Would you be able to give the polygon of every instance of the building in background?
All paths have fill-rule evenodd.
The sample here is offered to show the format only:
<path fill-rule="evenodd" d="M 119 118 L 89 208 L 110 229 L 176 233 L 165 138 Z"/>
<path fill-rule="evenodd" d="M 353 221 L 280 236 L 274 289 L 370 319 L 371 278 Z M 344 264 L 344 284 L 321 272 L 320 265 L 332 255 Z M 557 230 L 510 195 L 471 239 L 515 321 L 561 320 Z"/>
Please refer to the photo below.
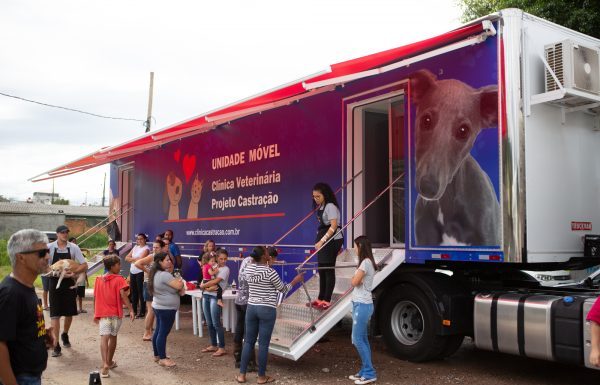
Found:
<path fill-rule="evenodd" d="M 35 228 L 43 231 L 48 230 L 54 230 L 59 224 L 66 224 L 74 235 L 80 234 L 107 218 L 108 214 L 108 207 L 94 206 L 81 206 L 53 205 L 41 203 L 9 202 L 0 202 L 0 236 L 4 236 L 9 235 L 23 228 Z"/>
<path fill-rule="evenodd" d="M 34 192 L 33 195 L 33 203 L 39 203 L 49 205 L 60 198 L 58 193 L 38 192 Z"/>

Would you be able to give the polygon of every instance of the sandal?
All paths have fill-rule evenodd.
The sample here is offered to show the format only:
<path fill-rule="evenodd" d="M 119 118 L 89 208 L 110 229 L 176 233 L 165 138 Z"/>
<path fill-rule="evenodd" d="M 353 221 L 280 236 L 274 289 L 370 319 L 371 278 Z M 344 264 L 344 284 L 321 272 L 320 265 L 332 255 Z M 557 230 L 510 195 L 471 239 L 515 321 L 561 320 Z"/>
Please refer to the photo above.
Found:
<path fill-rule="evenodd" d="M 168 358 L 161 360 L 159 360 L 159 365 L 169 368 L 174 367 L 177 365 L 175 362 Z"/>
<path fill-rule="evenodd" d="M 204 353 L 212 353 L 217 351 L 218 349 L 219 348 L 215 348 L 211 346 L 212 347 L 207 347 L 202 349 L 201 352 Z"/>
<path fill-rule="evenodd" d="M 236 382 L 239 383 L 246 383 L 247 381 L 246 379 L 240 380 L 240 376 L 236 375 L 235 378 Z"/>
<path fill-rule="evenodd" d="M 102 372 L 101 370 L 100 377 L 105 378 L 111 377 L 110 376 L 110 374 L 108 369 L 107 368 L 106 373 L 103 369 Z"/>
<path fill-rule="evenodd" d="M 152 336 L 148 337 L 144 336 L 142 338 L 143 341 L 150 341 L 152 340 Z"/>
<path fill-rule="evenodd" d="M 224 351 L 219 352 L 217 351 L 211 355 L 214 357 L 220 357 L 226 355 L 227 353 L 228 352 Z"/>
<path fill-rule="evenodd" d="M 109 369 L 113 369 L 118 367 L 118 365 L 116 361 L 114 359 L 109 367 Z"/>
<path fill-rule="evenodd" d="M 259 382 L 257 381 L 258 384 L 264 384 L 274 382 L 276 381 L 276 379 L 272 377 L 268 376 L 266 376 L 266 378 L 264 382 Z"/>

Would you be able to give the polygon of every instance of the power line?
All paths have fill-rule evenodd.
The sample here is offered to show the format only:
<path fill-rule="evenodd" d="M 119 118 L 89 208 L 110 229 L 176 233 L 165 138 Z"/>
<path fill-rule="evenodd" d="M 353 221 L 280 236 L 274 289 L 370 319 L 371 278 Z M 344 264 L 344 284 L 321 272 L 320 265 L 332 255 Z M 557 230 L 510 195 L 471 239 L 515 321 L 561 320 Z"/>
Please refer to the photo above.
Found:
<path fill-rule="evenodd" d="M 114 117 L 96 114 L 71 108 L 54 105 L 36 101 L 17 96 L 7 94 L 0 92 L 0 95 L 21 100 L 28 102 L 50 107 L 62 109 L 69 111 L 85 114 L 101 118 L 117 120 L 122 120 L 142 122 L 144 123 L 147 121 L 138 119 L 130 118 Z"/>

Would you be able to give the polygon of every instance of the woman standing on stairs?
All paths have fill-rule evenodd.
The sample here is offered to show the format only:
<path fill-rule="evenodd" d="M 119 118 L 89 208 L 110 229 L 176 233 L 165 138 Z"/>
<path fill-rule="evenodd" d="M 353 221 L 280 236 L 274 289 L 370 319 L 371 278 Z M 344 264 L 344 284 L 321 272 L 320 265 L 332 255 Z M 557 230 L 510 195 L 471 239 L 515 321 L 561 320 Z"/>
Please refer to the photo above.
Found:
<path fill-rule="evenodd" d="M 318 251 L 317 255 L 317 259 L 319 271 L 319 292 L 318 299 L 309 304 L 313 307 L 325 310 L 331 306 L 331 301 L 336 279 L 335 274 L 335 265 L 337 256 L 343 243 L 343 236 L 340 230 L 340 212 L 336 197 L 329 185 L 325 183 L 317 183 L 313 188 L 312 194 L 313 200 L 313 208 L 316 209 L 319 226 L 317 230 L 317 234 L 315 247 Z"/>
<path fill-rule="evenodd" d="M 266 369 L 269 346 L 277 314 L 277 302 L 278 292 L 286 293 L 296 284 L 302 281 L 304 275 L 298 274 L 289 284 L 284 285 L 276 271 L 270 267 L 267 249 L 263 246 L 256 246 L 250 256 L 254 259 L 255 264 L 248 264 L 245 269 L 245 276 L 249 290 L 248 303 L 246 313 L 244 343 L 240 365 L 240 372 L 236 379 L 237 383 L 245 383 L 248 364 L 257 339 L 259 343 L 258 356 L 258 384 L 263 384 L 275 381 L 272 377 L 266 376 Z"/>
<path fill-rule="evenodd" d="M 349 379 L 354 381 L 355 385 L 363 385 L 377 381 L 376 373 L 371 360 L 371 352 L 368 337 L 368 323 L 373 313 L 373 301 L 372 297 L 373 281 L 377 266 L 373 257 L 370 240 L 365 236 L 359 236 L 354 240 L 355 244 L 355 252 L 358 256 L 358 267 L 351 280 L 351 284 L 354 288 L 352 294 L 352 316 L 353 320 L 352 335 L 351 339 L 361 359 L 362 363 L 361 367 L 358 373 L 349 376 Z"/>

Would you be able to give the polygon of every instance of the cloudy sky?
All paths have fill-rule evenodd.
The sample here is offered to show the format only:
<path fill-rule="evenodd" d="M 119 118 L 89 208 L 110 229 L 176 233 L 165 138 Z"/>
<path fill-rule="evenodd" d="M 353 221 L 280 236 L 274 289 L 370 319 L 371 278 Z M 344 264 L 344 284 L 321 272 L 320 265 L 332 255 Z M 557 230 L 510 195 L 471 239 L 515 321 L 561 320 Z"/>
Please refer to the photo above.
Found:
<path fill-rule="evenodd" d="M 331 64 L 428 38 L 460 26 L 460 10 L 453 0 L 402 1 L 398 0 L 286 0 L 152 1 L 2 0 L 0 8 L 0 92 L 42 102 L 110 116 L 144 120 L 147 112 L 149 73 L 155 71 L 153 118 L 153 131 L 327 68 Z M 105 146 L 117 144 L 142 134 L 144 129 L 140 122 L 104 119 L 29 103 L 0 95 L 0 158 L 3 164 L 3 175 L 0 179 L 0 195 L 24 200 L 36 191 L 52 191 L 52 181 L 30 183 L 28 179 Z M 75 204 L 100 202 L 104 173 L 109 172 L 106 165 L 56 180 L 54 190 Z"/>

